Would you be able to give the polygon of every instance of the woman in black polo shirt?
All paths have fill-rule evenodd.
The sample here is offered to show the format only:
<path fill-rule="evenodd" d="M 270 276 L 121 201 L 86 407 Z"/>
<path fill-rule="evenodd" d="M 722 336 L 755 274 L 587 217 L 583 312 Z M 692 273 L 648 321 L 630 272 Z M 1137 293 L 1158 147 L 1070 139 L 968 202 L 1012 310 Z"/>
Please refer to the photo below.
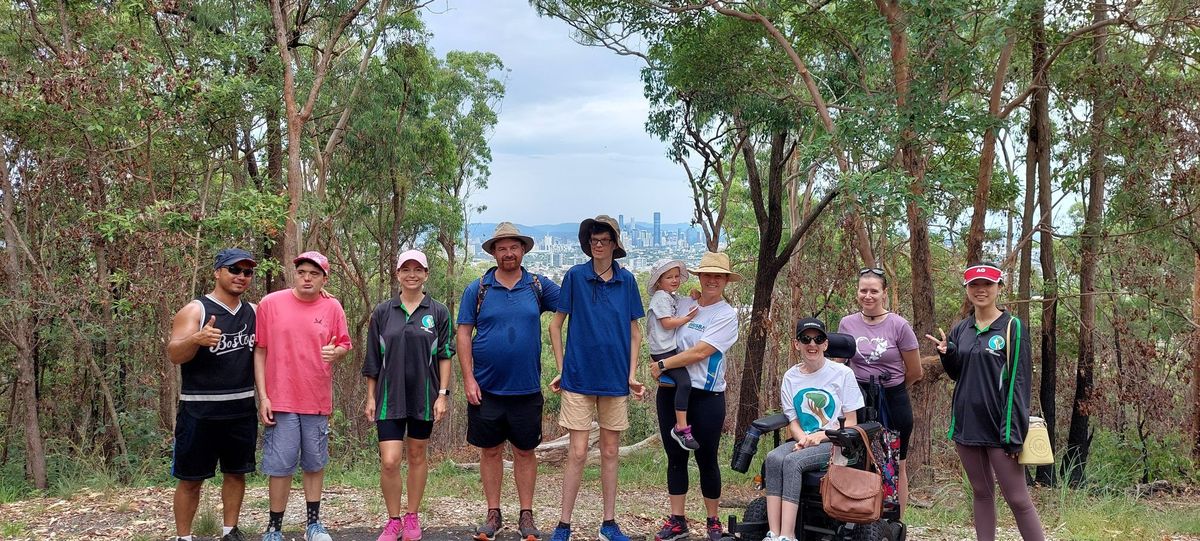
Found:
<path fill-rule="evenodd" d="M 994 495 L 996 482 L 1013 513 L 1021 536 L 1026 541 L 1040 541 L 1044 539 L 1041 523 L 1025 482 L 1024 468 L 1016 460 L 1028 428 L 1031 388 L 1030 338 L 1023 322 L 996 305 L 1003 282 L 1003 273 L 995 264 L 983 263 L 970 265 L 963 273 L 963 282 L 973 313 L 955 325 L 948 336 L 940 330 L 941 338 L 925 335 L 935 344 L 947 374 L 955 382 L 949 436 L 953 441 L 972 488 L 976 539 L 983 541 L 995 540 L 996 518 Z"/>
<path fill-rule="evenodd" d="M 422 537 L 418 513 L 428 474 L 426 451 L 434 421 L 442 419 L 448 407 L 450 359 L 455 353 L 448 308 L 434 300 L 422 289 L 428 278 L 428 259 L 419 250 L 408 250 L 398 257 L 396 275 L 401 287 L 400 295 L 380 303 L 372 312 L 362 373 L 367 382 L 367 400 L 363 413 L 377 425 L 381 461 L 380 484 L 389 518 L 379 539 L 383 541 L 394 541 L 402 537 L 407 541 L 416 541 Z M 403 448 L 408 462 L 407 487 L 409 491 L 407 507 L 401 508 L 402 481 L 400 470 Z"/>

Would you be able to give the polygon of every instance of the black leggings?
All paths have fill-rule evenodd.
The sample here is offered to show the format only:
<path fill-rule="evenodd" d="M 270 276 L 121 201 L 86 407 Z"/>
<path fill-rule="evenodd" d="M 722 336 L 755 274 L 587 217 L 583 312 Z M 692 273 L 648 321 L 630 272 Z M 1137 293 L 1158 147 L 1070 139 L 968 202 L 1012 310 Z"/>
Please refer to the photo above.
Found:
<path fill-rule="evenodd" d="M 725 393 L 693 389 L 690 394 L 687 419 L 692 428 L 692 435 L 701 447 L 693 452 L 700 476 L 700 489 L 703 497 L 709 499 L 719 499 L 721 494 L 720 466 L 718 460 L 718 450 L 726 413 Z M 690 453 L 677 445 L 663 445 L 667 460 L 667 482 L 669 495 L 683 495 L 687 493 L 689 484 L 687 461 Z M 656 405 L 662 442 L 670 442 L 670 431 L 675 425 L 675 387 L 659 385 L 656 395 Z"/>
<path fill-rule="evenodd" d="M 678 367 L 669 369 L 662 373 L 662 377 L 669 378 L 675 385 L 675 390 L 674 409 L 677 411 L 687 411 L 689 402 L 691 387 L 690 375 L 688 371 L 685 367 Z M 655 361 L 667 359 L 677 354 L 677 350 L 671 350 L 671 351 L 659 354 L 651 354 L 651 359 Z"/>

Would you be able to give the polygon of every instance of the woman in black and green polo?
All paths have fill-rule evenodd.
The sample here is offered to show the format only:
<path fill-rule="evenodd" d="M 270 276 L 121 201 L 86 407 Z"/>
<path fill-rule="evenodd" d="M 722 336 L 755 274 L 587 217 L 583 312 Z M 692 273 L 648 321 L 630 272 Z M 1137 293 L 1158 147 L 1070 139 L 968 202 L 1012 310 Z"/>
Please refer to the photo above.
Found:
<path fill-rule="evenodd" d="M 939 330 L 941 339 L 926 335 L 936 346 L 947 374 L 956 383 L 953 395 L 950 434 L 972 488 L 976 538 L 981 541 L 993 541 L 996 535 L 995 486 L 998 481 L 1002 493 L 1014 515 L 1020 534 L 1025 541 L 1040 541 L 1044 539 L 1041 523 L 1025 482 L 1024 468 L 1016 460 L 1028 428 L 1031 388 L 1030 338 L 1023 322 L 996 305 L 1003 282 L 1003 272 L 995 264 L 973 264 L 964 271 L 963 282 L 973 313 L 953 327 L 949 336 Z"/>
<path fill-rule="evenodd" d="M 421 540 L 421 528 L 418 513 L 428 474 L 426 448 L 435 421 L 440 420 L 448 409 L 450 362 L 454 349 L 449 310 L 422 290 L 428 278 L 428 259 L 419 250 L 409 250 L 398 256 L 396 275 L 401 287 L 399 296 L 380 303 L 372 312 L 362 373 L 367 382 L 367 401 L 363 413 L 377 425 L 381 462 L 380 483 L 389 518 L 379 539 L 383 541 L 395 541 L 402 536 L 405 541 Z M 407 485 L 408 493 L 407 509 L 402 514 L 401 499 L 403 488 L 400 471 L 403 447 L 408 463 Z"/>

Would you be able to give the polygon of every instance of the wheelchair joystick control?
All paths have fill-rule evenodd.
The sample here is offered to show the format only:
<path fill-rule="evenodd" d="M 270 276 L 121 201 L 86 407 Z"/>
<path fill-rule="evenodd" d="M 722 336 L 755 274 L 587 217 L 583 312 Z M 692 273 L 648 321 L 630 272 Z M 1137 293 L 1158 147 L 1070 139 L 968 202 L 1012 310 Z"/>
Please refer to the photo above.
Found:
<path fill-rule="evenodd" d="M 845 427 L 845 423 L 846 419 L 844 415 L 839 415 L 837 419 L 838 419 L 838 429 L 839 431 L 844 429 Z"/>
<path fill-rule="evenodd" d="M 746 473 L 749 469 L 750 464 L 757 450 L 761 433 L 758 429 L 753 426 L 749 428 L 745 437 L 732 456 L 731 469 L 741 473 Z"/>

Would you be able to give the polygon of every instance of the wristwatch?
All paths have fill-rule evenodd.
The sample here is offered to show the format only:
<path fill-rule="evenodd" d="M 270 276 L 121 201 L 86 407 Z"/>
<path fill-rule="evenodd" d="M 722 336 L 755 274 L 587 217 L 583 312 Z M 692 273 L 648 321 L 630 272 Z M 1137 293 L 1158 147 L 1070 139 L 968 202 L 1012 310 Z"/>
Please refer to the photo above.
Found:
<path fill-rule="evenodd" d="M 450 395 L 450 389 L 439 389 L 437 392 L 439 395 L 448 396 Z"/>
<path fill-rule="evenodd" d="M 665 367 L 664 361 L 660 359 L 656 361 L 660 372 L 665 372 L 666 368 Z"/>

